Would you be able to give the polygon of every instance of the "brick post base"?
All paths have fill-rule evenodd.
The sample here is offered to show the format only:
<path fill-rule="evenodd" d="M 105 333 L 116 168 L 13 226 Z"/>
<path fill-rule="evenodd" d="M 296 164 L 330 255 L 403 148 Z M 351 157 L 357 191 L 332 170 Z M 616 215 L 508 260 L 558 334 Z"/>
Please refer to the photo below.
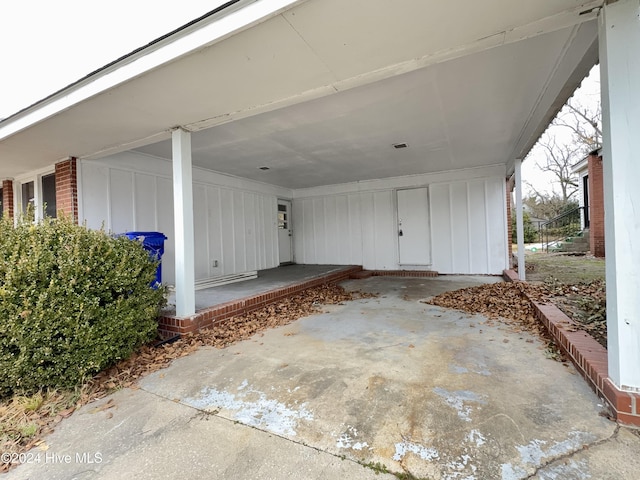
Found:
<path fill-rule="evenodd" d="M 10 218 L 14 218 L 14 207 L 13 180 L 3 180 L 2 185 L 2 204 L 3 216 Z"/>
<path fill-rule="evenodd" d="M 604 215 L 603 175 L 602 157 L 594 154 L 588 156 L 588 169 L 589 209 L 589 223 L 590 245 L 591 253 L 596 257 L 605 257 L 605 238 Z"/>
<path fill-rule="evenodd" d="M 56 197 L 56 206 L 58 216 L 65 215 L 73 219 L 74 223 L 78 223 L 77 172 L 77 160 L 74 156 L 67 160 L 60 162 L 55 165 Z"/>

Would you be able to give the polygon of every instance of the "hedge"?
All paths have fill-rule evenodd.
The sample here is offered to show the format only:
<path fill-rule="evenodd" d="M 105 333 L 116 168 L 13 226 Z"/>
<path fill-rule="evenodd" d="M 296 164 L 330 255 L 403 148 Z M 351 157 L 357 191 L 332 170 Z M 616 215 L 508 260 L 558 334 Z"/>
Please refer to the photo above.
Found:
<path fill-rule="evenodd" d="M 43 388 L 66 388 L 75 386 L 112 364 L 131 355 L 138 347 L 154 338 L 157 330 L 157 316 L 164 301 L 164 288 L 154 290 L 149 286 L 155 277 L 156 264 L 139 243 L 123 237 L 115 238 L 102 231 L 91 230 L 64 219 L 46 219 L 36 224 L 24 219 L 15 225 L 8 219 L 0 220 L 0 323 L 2 330 L 0 337 L 0 398 L 16 393 L 28 394 Z"/>

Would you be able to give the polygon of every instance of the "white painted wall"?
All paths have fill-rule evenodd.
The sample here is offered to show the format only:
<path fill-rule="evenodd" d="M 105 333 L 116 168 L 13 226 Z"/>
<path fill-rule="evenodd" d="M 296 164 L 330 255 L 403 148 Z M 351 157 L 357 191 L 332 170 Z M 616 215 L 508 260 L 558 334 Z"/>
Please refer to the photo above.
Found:
<path fill-rule="evenodd" d="M 443 273 L 500 274 L 507 264 L 504 164 L 489 167 L 294 190 L 283 188 L 194 168 L 195 266 L 197 280 L 274 267 L 279 265 L 277 235 L 277 198 L 293 198 L 293 217 L 294 261 L 303 264 L 354 264 L 369 269 L 408 269 L 413 267 L 399 264 L 396 189 L 427 186 L 429 197 L 430 238 L 432 266 L 414 266 L 416 270 L 429 268 Z M 138 153 L 126 152 L 98 160 L 82 160 L 80 167 L 80 217 L 92 228 L 103 228 L 115 233 L 137 230 L 161 231 L 168 236 L 163 264 L 163 280 L 168 283 L 174 282 L 174 258 L 171 165 L 169 161 Z"/>
<path fill-rule="evenodd" d="M 412 267 L 399 265 L 398 252 L 396 188 L 427 186 L 429 193 L 432 269 L 442 273 L 487 274 L 500 274 L 508 264 L 507 244 L 505 166 L 498 166 L 347 184 L 298 190 L 294 191 L 293 214 L 295 261 L 299 263 L 357 264 L 367 269 L 407 269 Z"/>
<path fill-rule="evenodd" d="M 279 264 L 278 254 L 276 212 L 278 198 L 292 198 L 291 190 L 194 168 L 195 276 L 197 280 L 274 267 Z M 163 282 L 174 283 L 173 201 L 172 196 L 171 163 L 162 159 L 132 152 L 126 152 L 98 160 L 82 160 L 80 170 L 79 203 L 80 217 L 91 228 L 103 228 L 114 233 L 123 233 L 127 231 L 161 231 L 169 238 L 165 243 L 165 253 L 163 259 Z"/>

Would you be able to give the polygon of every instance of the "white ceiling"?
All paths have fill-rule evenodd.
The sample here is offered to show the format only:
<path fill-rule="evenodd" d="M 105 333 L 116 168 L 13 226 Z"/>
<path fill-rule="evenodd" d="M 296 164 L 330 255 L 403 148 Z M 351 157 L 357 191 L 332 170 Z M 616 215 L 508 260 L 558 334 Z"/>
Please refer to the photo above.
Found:
<path fill-rule="evenodd" d="M 540 88 L 552 76 L 557 58 L 574 33 L 572 27 L 442 63 L 335 94 L 195 132 L 192 137 L 193 163 L 200 167 L 295 189 L 322 185 L 507 163 L 513 156 L 526 120 L 538 101 Z M 171 141 L 167 140 L 140 148 L 139 152 L 171 159 Z M 408 148 L 395 150 L 391 145 L 406 141 Z M 261 166 L 269 167 L 268 171 L 259 170 Z"/>
<path fill-rule="evenodd" d="M 215 170 L 294 188 L 331 183 L 494 164 L 507 165 L 527 151 L 597 59 L 597 32 L 592 7 L 602 4 L 602 0 L 560 0 L 537 2 L 526 0 L 445 1 L 403 0 L 308 0 L 289 3 L 284 0 L 260 0 L 237 12 L 262 7 L 265 16 L 234 32 L 221 34 L 224 20 L 213 17 L 172 36 L 150 49 L 146 49 L 0 123 L 0 178 L 15 177 L 72 156 L 90 159 L 133 148 L 168 159 L 168 143 L 151 144 L 167 137 L 174 126 L 183 126 L 193 131 L 194 164 Z M 142 65 L 159 56 L 165 60 L 124 80 L 110 80 L 115 72 Z M 189 52 L 175 53 L 178 42 L 198 39 Z M 390 148 L 395 142 L 407 142 L 409 147 L 400 151 Z M 269 13 L 267 6 L 279 3 L 282 7 Z M 256 169 L 262 165 L 271 167 L 267 172 Z M 40 112 L 37 121 L 28 119 Z"/>

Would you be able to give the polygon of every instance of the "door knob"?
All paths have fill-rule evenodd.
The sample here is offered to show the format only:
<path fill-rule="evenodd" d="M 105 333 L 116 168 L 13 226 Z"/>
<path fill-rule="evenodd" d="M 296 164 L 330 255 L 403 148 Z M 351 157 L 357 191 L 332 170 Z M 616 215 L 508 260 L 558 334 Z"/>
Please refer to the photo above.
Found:
<path fill-rule="evenodd" d="M 401 236 L 403 236 L 403 231 L 401 230 L 400 229 L 398 235 Z"/>

